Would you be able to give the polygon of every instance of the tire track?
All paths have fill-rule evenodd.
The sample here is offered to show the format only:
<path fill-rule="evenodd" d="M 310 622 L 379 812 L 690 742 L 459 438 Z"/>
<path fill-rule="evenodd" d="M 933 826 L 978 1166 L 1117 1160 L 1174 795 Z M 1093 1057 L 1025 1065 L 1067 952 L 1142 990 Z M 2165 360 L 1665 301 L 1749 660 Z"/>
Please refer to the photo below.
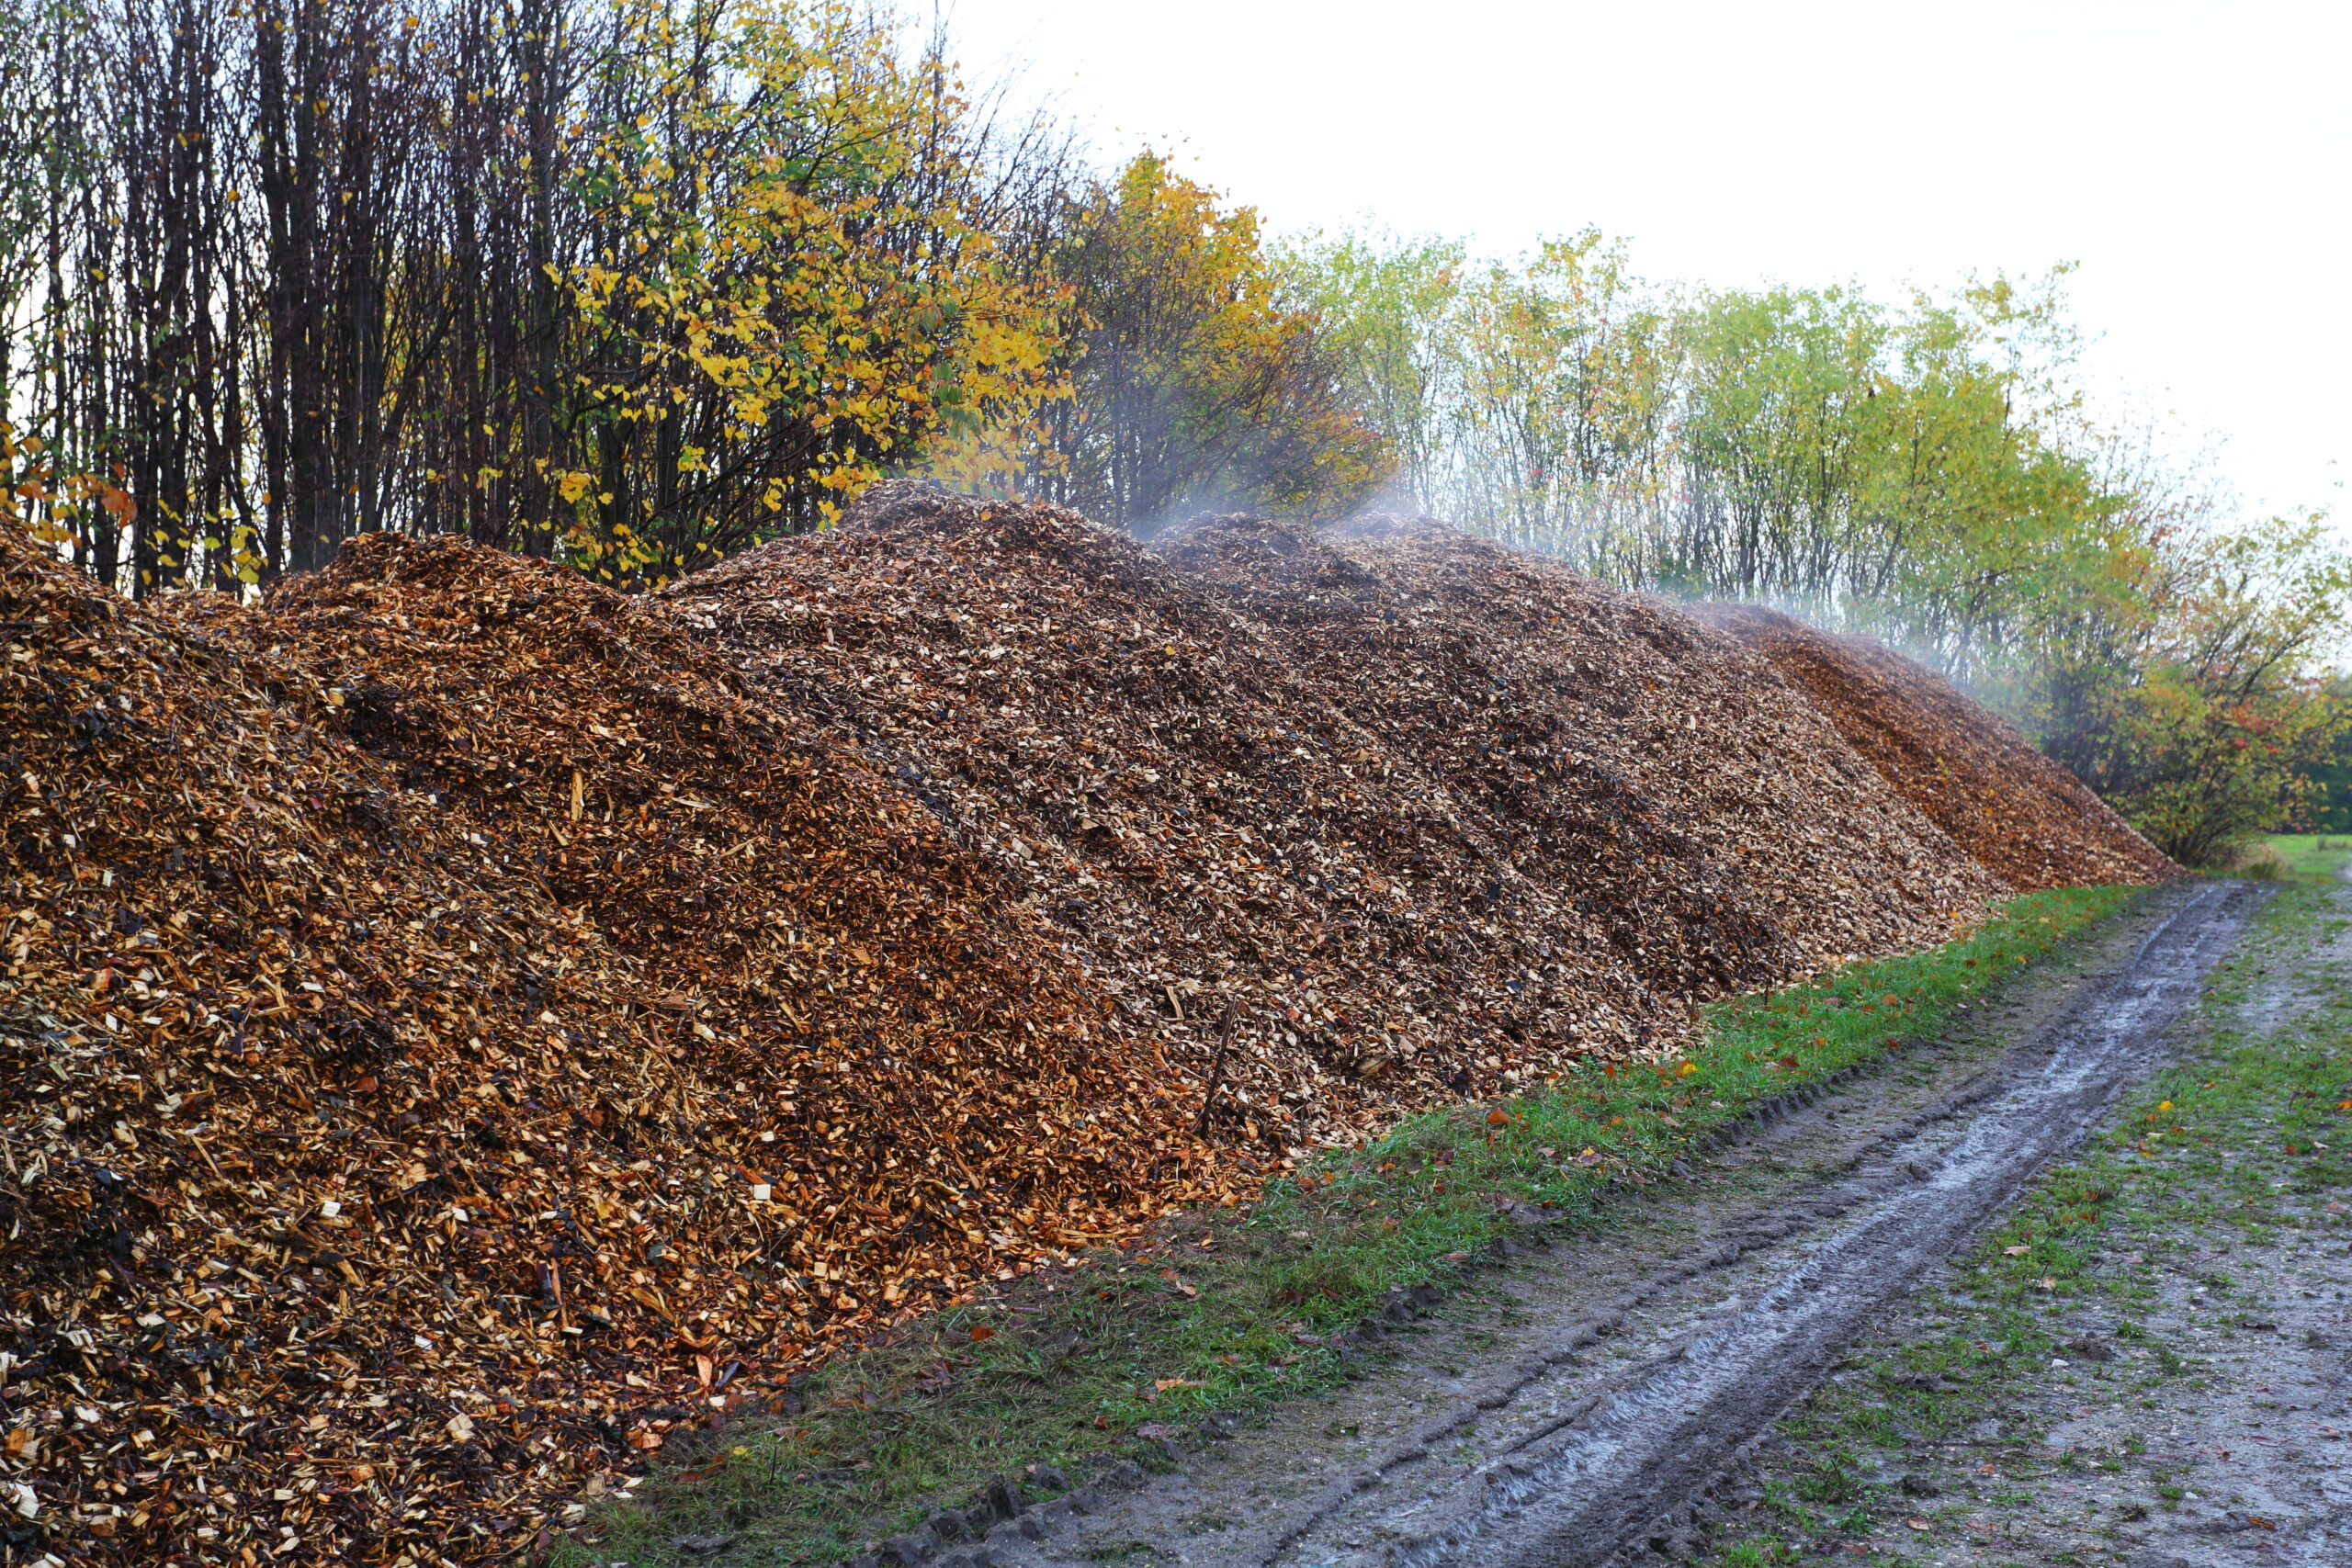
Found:
<path fill-rule="evenodd" d="M 2041 1167 L 2082 1140 L 2122 1089 L 2153 1067 L 2164 1032 L 2193 998 L 2263 895 L 2241 884 L 2199 887 L 2143 942 L 2122 973 L 2089 989 L 2057 1030 L 2040 1068 L 1986 1098 L 1956 1126 L 1929 1124 L 1886 1150 L 1887 1165 L 1914 1178 L 1888 1187 L 1804 1247 L 1794 1264 L 1736 1314 L 1569 1404 L 1511 1452 L 1477 1469 L 1449 1493 L 1416 1502 L 1374 1532 L 1387 1539 L 1373 1550 L 1295 1556 L 1316 1520 L 1287 1531 L 1270 1560 L 1424 1567 L 1471 1562 L 1526 1568 L 1596 1568 L 1632 1552 L 1671 1547 L 1703 1490 L 1827 1371 L 1844 1348 L 1937 1260 L 1954 1252 Z M 1544 1400 L 1555 1380 L 1532 1378 L 1516 1393 L 1514 1404 Z"/>

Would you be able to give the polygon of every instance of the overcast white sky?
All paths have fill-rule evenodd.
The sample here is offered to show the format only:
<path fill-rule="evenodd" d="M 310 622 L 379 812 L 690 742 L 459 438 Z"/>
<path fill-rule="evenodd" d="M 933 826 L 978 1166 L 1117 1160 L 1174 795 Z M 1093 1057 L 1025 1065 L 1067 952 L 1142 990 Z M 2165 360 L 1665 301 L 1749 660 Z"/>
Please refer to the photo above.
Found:
<path fill-rule="evenodd" d="M 1589 223 L 1628 241 L 1644 276 L 1719 285 L 1856 281 L 1892 299 L 1905 283 L 1947 286 L 1972 271 L 2034 274 L 2071 259 L 2075 320 L 2094 338 L 2085 376 L 2109 406 L 2174 416 L 2176 446 L 2217 440 L 2220 466 L 2251 510 L 2325 505 L 2352 525 L 2352 306 L 2345 250 L 2352 216 L 2352 5 L 2071 0 L 1838 4 L 1819 0 L 1328 2 L 1324 0 L 1196 0 L 1148 6 L 1109 0 L 955 0 L 947 15 L 968 73 L 982 80 L 1019 67 L 1026 93 L 1053 97 L 1108 160 L 1147 141 L 1180 152 L 1191 174 L 1258 208 L 1276 228 L 1374 226 L 1456 236 L 1504 254 Z"/>

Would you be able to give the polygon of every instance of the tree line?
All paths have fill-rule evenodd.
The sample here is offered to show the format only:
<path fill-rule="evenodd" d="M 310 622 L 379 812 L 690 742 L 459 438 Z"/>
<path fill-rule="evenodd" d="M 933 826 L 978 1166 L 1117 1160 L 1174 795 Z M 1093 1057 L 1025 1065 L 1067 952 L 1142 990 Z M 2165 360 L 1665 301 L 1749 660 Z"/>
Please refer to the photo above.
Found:
<path fill-rule="evenodd" d="M 2352 578 L 2315 519 L 2234 525 L 2211 497 L 2083 415 L 2058 278 L 2024 288 L 2000 278 L 1890 306 L 1849 288 L 1685 289 L 1641 281 L 1622 248 L 1587 231 L 1499 263 L 1442 240 L 1267 235 L 1259 220 L 1149 152 L 1101 170 L 1065 131 L 960 80 L 944 39 L 850 0 L 0 0 L 0 450 L 17 517 L 124 592 L 246 588 L 324 563 L 356 531 L 443 532 L 560 559 L 622 587 L 653 587 L 775 534 L 824 525 L 862 486 L 893 472 L 1059 501 L 1143 533 L 1196 510 L 1247 508 L 1329 519 L 1372 504 L 1445 515 L 1632 590 L 1778 602 L 1822 624 L 1885 636 L 1989 696 L 2175 853 L 2210 863 L 2284 818 L 2341 747 L 2343 705 L 2321 679 Z"/>
<path fill-rule="evenodd" d="M 1474 260 L 1456 243 L 1347 236 L 1295 243 L 1281 264 L 1345 352 L 1351 401 L 1371 412 L 1395 458 L 1385 502 L 1473 520 L 1511 543 L 1561 556 L 1606 582 L 1672 596 L 1770 601 L 1825 626 L 1877 636 L 1917 656 L 1994 704 L 2185 863 L 2229 864 L 2261 833 L 2292 822 L 2328 823 L 2352 808 L 2346 683 L 2331 674 L 2352 609 L 2352 563 L 2320 514 L 2243 519 L 2212 483 L 2086 412 L 2059 273 L 2027 287 L 1998 277 L 1890 305 L 1849 288 L 1670 288 L 1634 278 L 1623 249 L 1586 231 L 1512 264 Z"/>
<path fill-rule="evenodd" d="M 780 529 L 820 523 L 845 492 L 937 444 L 1021 419 L 1053 384 L 1039 334 L 1049 327 L 1036 247 L 1067 180 L 1040 127 L 999 127 L 962 95 L 937 50 L 911 49 L 889 18 L 853 6 L 617 0 L 9 0 L 0 25 L 7 188 L 0 193 L 0 368 L 19 496 L 30 516 L 96 574 L 131 592 L 256 581 L 318 565 L 355 531 L 456 532 L 510 548 L 566 555 L 616 580 L 661 580 Z"/>
<path fill-rule="evenodd" d="M 964 87 L 943 44 L 855 0 L 0 0 L 0 410 L 19 509 L 97 576 L 131 592 L 256 582 L 317 566 L 362 529 L 443 532 L 567 559 L 615 582 L 654 585 L 774 533 L 820 525 L 875 478 L 920 468 L 983 488 L 1017 484 L 1119 520 L 1154 515 L 1210 493 L 1287 501 L 1385 473 L 1381 437 L 1345 403 L 1316 320 L 1281 297 L 1254 220 L 1147 159 L 1107 175 L 1082 167 L 1066 133 Z"/>

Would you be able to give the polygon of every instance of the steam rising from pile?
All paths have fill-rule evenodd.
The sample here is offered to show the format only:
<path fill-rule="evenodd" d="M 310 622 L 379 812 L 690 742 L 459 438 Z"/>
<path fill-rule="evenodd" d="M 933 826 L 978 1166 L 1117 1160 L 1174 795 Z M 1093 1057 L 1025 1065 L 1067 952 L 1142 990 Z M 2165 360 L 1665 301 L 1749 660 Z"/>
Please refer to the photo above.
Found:
<path fill-rule="evenodd" d="M 811 716 L 924 800 L 961 845 L 992 861 L 1127 1019 L 1155 1031 L 1199 1083 L 1234 1012 L 1233 1118 L 1274 1145 L 1351 1131 L 1437 1095 L 1522 1084 L 1583 1052 L 1622 1053 L 1670 1040 L 1700 998 L 1945 936 L 2000 887 L 1844 746 L 1826 722 L 1737 645 L 1675 611 L 1431 525 L 1383 521 L 1338 537 L 1248 518 L 1204 520 L 1151 549 L 1053 507 L 985 506 L 919 486 L 891 486 L 831 531 L 765 546 L 664 594 L 771 707 Z"/>
<path fill-rule="evenodd" d="M 1934 672 L 1872 640 L 1831 635 L 1761 605 L 1699 605 L 1695 614 L 1741 638 L 1829 718 L 1848 743 L 1871 761 L 1895 789 L 1983 863 L 2021 892 L 2069 886 L 2154 882 L 2186 874 L 2069 773 L 2034 749 L 2008 722 L 1970 699 Z"/>
<path fill-rule="evenodd" d="M 0 1190 L 0 1342 L 22 1407 L 97 1413 L 10 1448 L 51 1519 L 100 1501 L 107 1454 L 141 1430 L 175 1454 L 171 1506 L 152 1478 L 105 1495 L 96 1550 L 151 1562 L 195 1541 L 327 1560 L 509 1552 L 582 1485 L 660 1444 L 646 1406 L 689 1397 L 757 1408 L 793 1363 L 1008 1269 L 1133 1231 L 1170 1204 L 1239 1197 L 1301 1151 L 1450 1096 L 1530 1085 L 1577 1055 L 1670 1048 L 1705 998 L 1943 938 L 2004 889 L 1738 641 L 1681 614 L 1419 522 L 1377 521 L 1333 536 L 1240 518 L 1204 520 L 1151 551 L 1074 514 L 886 486 L 831 533 L 773 544 L 649 600 L 458 541 L 368 537 L 254 609 L 170 600 L 132 605 L 0 533 L 6 998 L 0 1018 L 0 1129 L 15 1175 Z"/>

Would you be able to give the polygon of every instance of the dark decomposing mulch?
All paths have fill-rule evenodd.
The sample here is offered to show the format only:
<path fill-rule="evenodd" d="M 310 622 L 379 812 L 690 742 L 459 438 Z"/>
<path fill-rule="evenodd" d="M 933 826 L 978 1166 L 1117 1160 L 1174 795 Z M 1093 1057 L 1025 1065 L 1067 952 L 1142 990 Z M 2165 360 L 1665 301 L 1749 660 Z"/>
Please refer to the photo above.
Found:
<path fill-rule="evenodd" d="M 1677 613 L 1415 525 L 1330 539 L 1228 519 L 1153 552 L 1053 509 L 979 509 L 894 487 L 831 535 L 768 547 L 649 602 L 464 543 L 368 537 L 256 609 L 177 599 L 133 605 L 0 534 L 0 843 L 1 1406 L 12 1552 L 157 1561 L 480 1559 L 520 1549 L 688 1422 L 765 1404 L 808 1357 L 1046 1258 L 1131 1233 L 1171 1205 L 1237 1201 L 1298 1151 L 1443 1097 L 1523 1084 L 1576 1055 L 1669 1044 L 1703 997 L 1941 939 L 2000 890 L 1735 643 Z"/>
<path fill-rule="evenodd" d="M 1896 790 L 1986 866 L 2022 892 L 2070 886 L 2154 882 L 2186 874 L 2067 771 L 2035 750 L 2011 724 L 1963 694 L 1931 671 L 1874 641 L 1824 632 L 1777 611 L 1747 604 L 1708 604 L 1694 612 L 1750 645 L 1829 717 L 1847 742 L 1871 762 Z"/>

